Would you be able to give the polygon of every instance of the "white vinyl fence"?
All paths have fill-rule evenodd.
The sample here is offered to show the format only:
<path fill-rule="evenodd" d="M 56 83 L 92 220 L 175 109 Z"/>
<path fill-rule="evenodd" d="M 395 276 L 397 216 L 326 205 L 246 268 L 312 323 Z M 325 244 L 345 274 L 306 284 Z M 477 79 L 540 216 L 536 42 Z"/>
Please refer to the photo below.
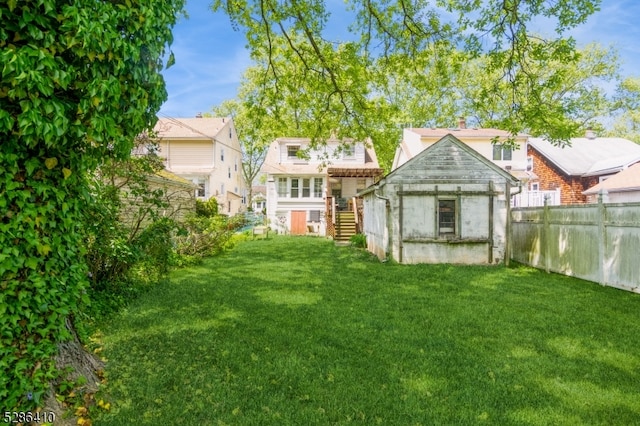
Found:
<path fill-rule="evenodd" d="M 544 206 L 546 201 L 547 205 L 561 205 L 561 190 L 559 189 L 544 191 L 540 190 L 532 191 L 534 190 L 524 191 L 513 196 L 511 202 L 512 207 L 539 207 Z"/>
<path fill-rule="evenodd" d="M 511 237 L 512 259 L 550 272 L 555 272 L 597 282 L 601 284 L 640 293 L 640 203 L 608 204 L 600 202 L 596 204 L 552 206 L 529 208 L 516 208 L 512 210 L 512 224 Z"/>

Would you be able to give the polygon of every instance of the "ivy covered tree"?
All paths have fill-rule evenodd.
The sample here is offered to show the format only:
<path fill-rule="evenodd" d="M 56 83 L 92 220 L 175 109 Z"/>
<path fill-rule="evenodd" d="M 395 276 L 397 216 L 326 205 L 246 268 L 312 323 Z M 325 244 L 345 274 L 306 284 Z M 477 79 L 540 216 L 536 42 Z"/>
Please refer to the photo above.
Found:
<path fill-rule="evenodd" d="M 25 411 L 40 406 L 49 383 L 56 375 L 53 359 L 59 342 L 70 337 L 67 322 L 82 304 L 87 275 L 79 227 L 87 197 L 86 177 L 104 158 L 121 158 L 129 155 L 136 135 L 154 126 L 156 113 L 167 96 L 160 72 L 164 66 L 163 59 L 172 40 L 171 29 L 183 7 L 184 0 L 24 0 L 0 2 L 0 68 L 2 75 L 0 88 L 0 268 L 0 411 Z"/>

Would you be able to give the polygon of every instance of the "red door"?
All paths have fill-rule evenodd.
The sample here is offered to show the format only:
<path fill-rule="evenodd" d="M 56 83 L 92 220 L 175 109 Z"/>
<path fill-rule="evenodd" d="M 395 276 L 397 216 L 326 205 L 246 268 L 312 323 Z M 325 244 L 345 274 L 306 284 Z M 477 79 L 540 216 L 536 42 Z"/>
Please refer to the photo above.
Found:
<path fill-rule="evenodd" d="M 306 223 L 307 211 L 291 211 L 291 234 L 296 235 L 305 235 L 307 230 L 306 227 Z"/>

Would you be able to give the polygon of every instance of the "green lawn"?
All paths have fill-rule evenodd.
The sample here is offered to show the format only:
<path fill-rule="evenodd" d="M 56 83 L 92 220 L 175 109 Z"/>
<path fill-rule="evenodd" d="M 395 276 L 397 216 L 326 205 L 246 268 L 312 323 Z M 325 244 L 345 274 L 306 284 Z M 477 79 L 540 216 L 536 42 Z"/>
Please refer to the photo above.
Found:
<path fill-rule="evenodd" d="M 515 425 L 640 424 L 640 296 L 596 284 L 526 268 L 382 264 L 365 253 L 318 238 L 277 237 L 240 243 L 234 250 L 194 268 L 173 272 L 171 281 L 144 295 L 103 329 L 109 382 L 104 392 L 113 406 L 109 413 L 93 421 L 98 425 L 219 425 L 381 424 L 385 425 L 486 424 Z"/>

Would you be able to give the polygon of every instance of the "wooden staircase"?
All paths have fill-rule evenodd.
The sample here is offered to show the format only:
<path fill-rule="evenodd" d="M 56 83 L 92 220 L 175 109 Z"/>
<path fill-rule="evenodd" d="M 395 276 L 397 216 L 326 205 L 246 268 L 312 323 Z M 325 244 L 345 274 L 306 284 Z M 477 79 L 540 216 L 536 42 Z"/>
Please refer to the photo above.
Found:
<path fill-rule="evenodd" d="M 334 240 L 338 243 L 349 243 L 351 236 L 357 233 L 356 221 L 355 220 L 355 215 L 353 211 L 342 211 L 336 212 L 335 233 Z"/>

